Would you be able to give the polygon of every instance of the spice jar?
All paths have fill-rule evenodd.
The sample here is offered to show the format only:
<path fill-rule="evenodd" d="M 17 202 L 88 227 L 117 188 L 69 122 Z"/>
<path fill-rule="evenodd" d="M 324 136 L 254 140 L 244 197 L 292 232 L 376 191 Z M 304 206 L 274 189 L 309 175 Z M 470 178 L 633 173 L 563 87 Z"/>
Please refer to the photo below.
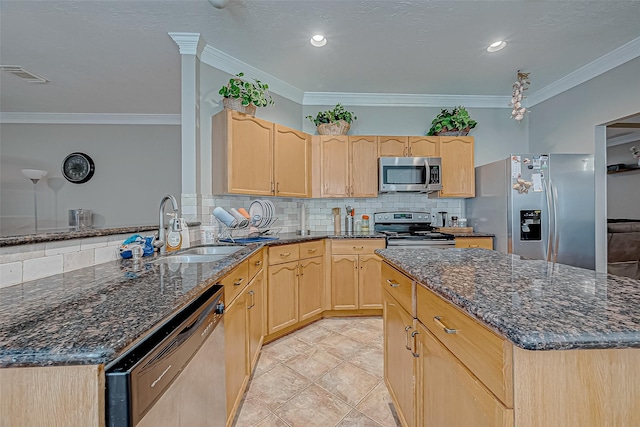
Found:
<path fill-rule="evenodd" d="M 458 217 L 456 216 L 452 216 L 451 219 L 451 227 L 459 227 L 458 221 Z"/>

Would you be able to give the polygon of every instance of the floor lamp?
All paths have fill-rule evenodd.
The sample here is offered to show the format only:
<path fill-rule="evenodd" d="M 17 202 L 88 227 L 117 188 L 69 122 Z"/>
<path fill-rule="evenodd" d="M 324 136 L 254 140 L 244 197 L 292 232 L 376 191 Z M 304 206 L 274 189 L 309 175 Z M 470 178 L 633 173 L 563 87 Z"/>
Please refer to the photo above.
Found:
<path fill-rule="evenodd" d="M 33 184 L 34 200 L 34 210 L 35 224 L 35 228 L 36 234 L 38 231 L 38 227 L 37 204 L 37 198 L 36 185 L 38 181 L 46 176 L 48 172 L 43 170 L 27 169 L 22 169 L 21 171 L 25 176 L 31 180 Z"/>

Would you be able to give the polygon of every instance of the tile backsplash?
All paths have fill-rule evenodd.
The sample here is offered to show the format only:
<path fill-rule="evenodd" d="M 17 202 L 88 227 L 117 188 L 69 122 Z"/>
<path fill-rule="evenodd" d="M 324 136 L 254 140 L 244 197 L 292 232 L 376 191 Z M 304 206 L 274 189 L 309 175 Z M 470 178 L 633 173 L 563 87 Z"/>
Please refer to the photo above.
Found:
<path fill-rule="evenodd" d="M 372 217 L 375 212 L 396 211 L 403 210 L 428 212 L 435 216 L 440 211 L 447 211 L 449 215 L 463 216 L 464 206 L 463 199 L 429 199 L 426 195 L 413 193 L 388 193 L 375 198 L 317 199 L 298 199 L 271 197 L 267 198 L 275 205 L 278 220 L 272 228 L 278 229 L 282 232 L 294 232 L 300 228 L 301 212 L 302 203 L 306 205 L 306 219 L 307 229 L 313 232 L 333 232 L 333 223 L 332 208 L 336 207 L 340 208 L 341 216 L 345 214 L 347 205 L 354 208 L 357 219 L 366 214 Z M 198 213 L 186 218 L 190 220 L 199 221 L 204 225 L 211 225 L 211 213 L 215 207 L 222 207 L 226 209 L 243 207 L 248 210 L 251 202 L 261 198 L 257 197 L 228 195 L 220 196 L 203 196 L 186 200 L 183 194 L 182 204 L 188 206 L 191 202 L 191 208 L 186 211 Z M 193 205 L 199 201 L 198 207 Z"/>

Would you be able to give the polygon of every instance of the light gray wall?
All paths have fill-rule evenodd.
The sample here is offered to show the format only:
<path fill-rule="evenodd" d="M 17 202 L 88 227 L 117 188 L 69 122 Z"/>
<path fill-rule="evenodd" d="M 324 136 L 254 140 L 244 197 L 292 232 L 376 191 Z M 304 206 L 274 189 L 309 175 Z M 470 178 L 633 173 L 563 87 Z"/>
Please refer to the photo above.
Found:
<path fill-rule="evenodd" d="M 611 174 L 607 174 L 607 218 L 613 218 L 640 219 L 640 169 L 634 171 Z M 607 165 L 622 163 L 625 164 L 637 165 L 637 159 L 634 159 L 629 149 L 632 146 L 640 147 L 640 142 L 622 144 L 607 148 Z"/>
<path fill-rule="evenodd" d="M 510 108 L 468 108 L 471 117 L 479 123 L 469 134 L 475 138 L 475 166 L 488 163 L 508 157 L 511 152 L 528 152 L 527 124 L 517 122 L 510 118 Z M 347 110 L 354 112 L 358 119 L 352 123 L 349 134 L 356 135 L 425 135 L 431 126 L 431 122 L 441 110 L 440 108 L 418 107 L 364 107 L 360 106 L 350 107 L 346 106 Z M 331 109 L 335 106 L 303 106 L 303 116 L 311 115 L 315 117 L 318 112 Z M 304 119 L 302 130 L 312 134 L 316 134 L 316 127 L 309 119 Z"/>
<path fill-rule="evenodd" d="M 529 147 L 532 152 L 567 153 L 595 153 L 594 130 L 596 125 L 605 124 L 614 120 L 635 114 L 640 113 L 640 58 L 636 58 L 612 70 L 532 107 L 529 114 Z M 532 91 L 536 76 L 532 74 Z"/>
<path fill-rule="evenodd" d="M 0 159 L 0 235 L 34 233 L 33 210 L 33 185 L 19 170 L 24 168 L 48 170 L 48 176 L 37 184 L 39 230 L 68 227 L 68 209 L 82 208 L 94 210 L 94 225 L 103 227 L 156 224 L 160 200 L 164 194 L 170 193 L 179 198 L 181 190 L 180 126 L 158 125 L 84 125 L 2 124 L 0 130 L 1 146 Z M 77 151 L 87 153 L 96 163 L 95 176 L 85 184 L 73 184 L 62 178 L 61 163 L 68 154 Z"/>

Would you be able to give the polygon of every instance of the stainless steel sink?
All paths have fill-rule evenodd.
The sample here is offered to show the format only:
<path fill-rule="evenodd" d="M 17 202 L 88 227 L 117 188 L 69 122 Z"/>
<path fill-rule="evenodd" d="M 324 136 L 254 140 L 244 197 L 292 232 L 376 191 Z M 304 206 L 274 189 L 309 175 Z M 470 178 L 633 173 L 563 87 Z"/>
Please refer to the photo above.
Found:
<path fill-rule="evenodd" d="M 228 255 L 222 254 L 186 254 L 182 254 L 170 255 L 158 258 L 156 261 L 158 263 L 199 263 L 214 262 L 225 258 Z"/>
<path fill-rule="evenodd" d="M 204 246 L 202 247 L 198 247 L 185 250 L 180 252 L 180 254 L 189 255 L 193 254 L 200 255 L 229 255 L 241 250 L 244 246 Z"/>

